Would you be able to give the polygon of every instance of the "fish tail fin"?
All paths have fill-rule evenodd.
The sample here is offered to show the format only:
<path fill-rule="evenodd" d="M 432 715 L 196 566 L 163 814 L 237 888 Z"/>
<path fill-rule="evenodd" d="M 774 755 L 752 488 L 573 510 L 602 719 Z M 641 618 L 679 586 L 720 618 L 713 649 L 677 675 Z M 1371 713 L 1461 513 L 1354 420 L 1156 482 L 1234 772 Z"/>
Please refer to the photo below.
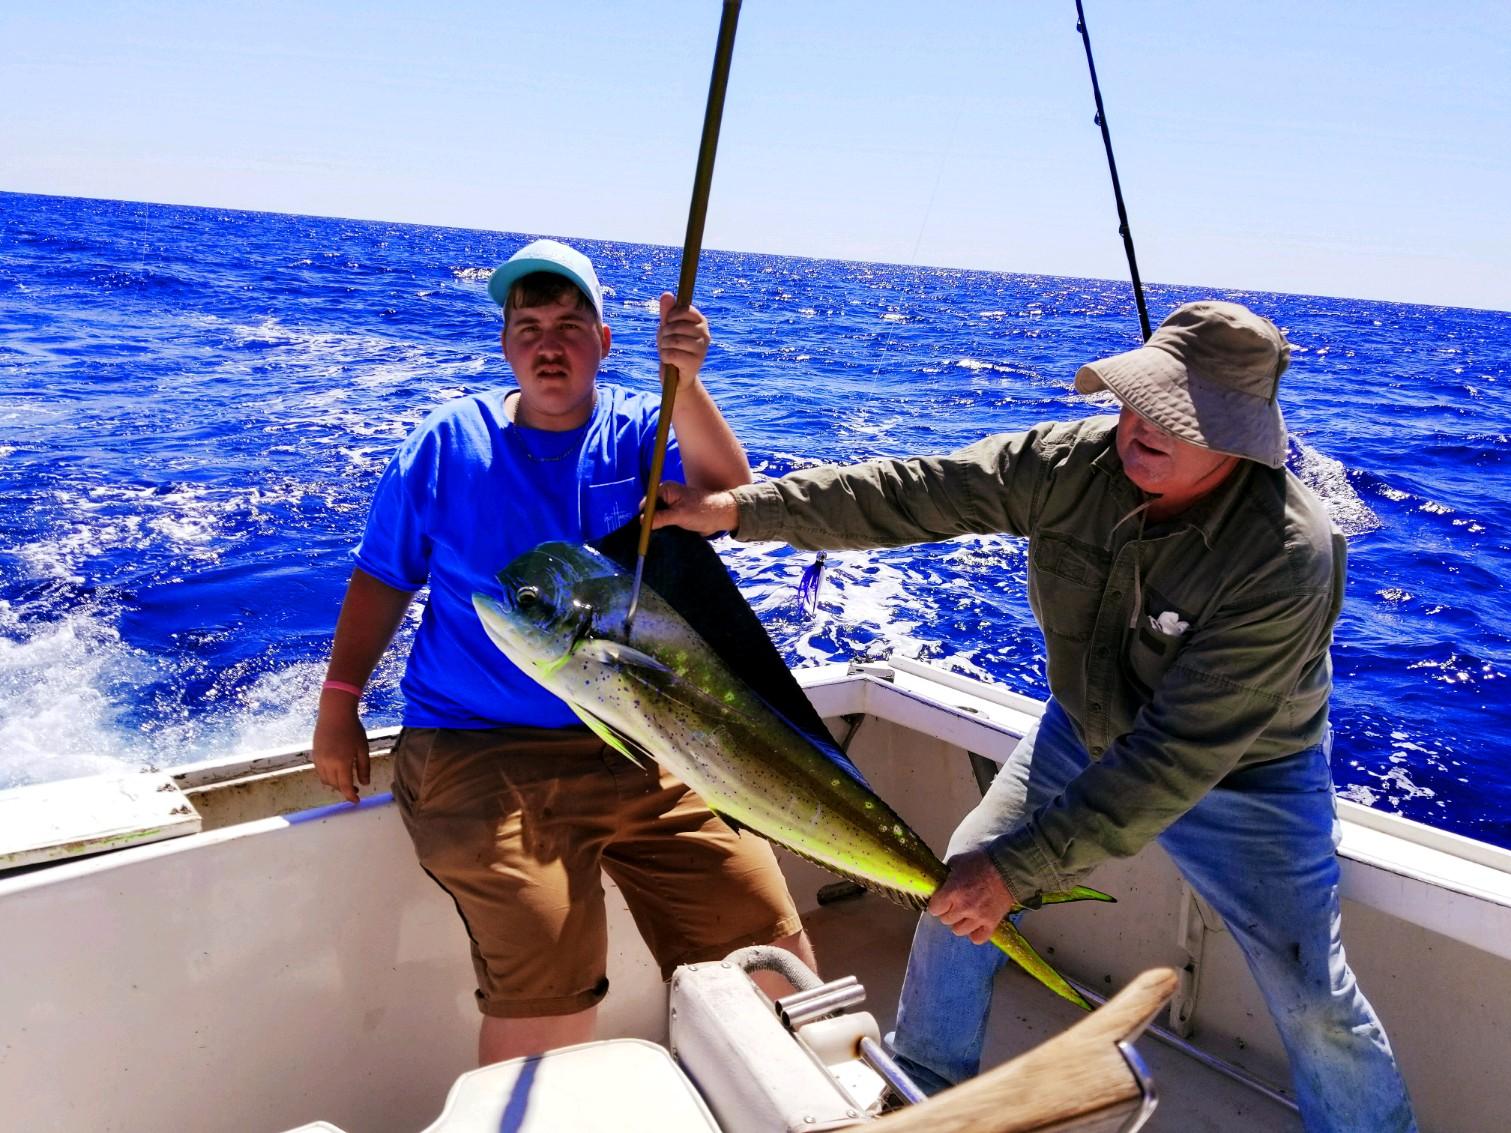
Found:
<path fill-rule="evenodd" d="M 1005 919 L 992 934 L 991 941 L 1028 973 L 1056 993 L 1082 1009 L 1090 1011 L 1092 1006 L 1057 972 L 1042 958 L 1009 920 Z"/>

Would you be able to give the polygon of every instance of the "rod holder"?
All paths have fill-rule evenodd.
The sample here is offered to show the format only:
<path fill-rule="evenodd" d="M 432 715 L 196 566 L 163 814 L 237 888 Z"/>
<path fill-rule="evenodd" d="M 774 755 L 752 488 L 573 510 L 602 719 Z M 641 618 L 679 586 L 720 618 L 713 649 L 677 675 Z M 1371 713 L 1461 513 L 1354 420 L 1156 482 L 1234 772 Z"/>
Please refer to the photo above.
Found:
<path fill-rule="evenodd" d="M 856 1005 L 865 1000 L 865 989 L 851 976 L 811 992 L 786 997 L 776 1002 L 777 1015 L 788 1028 L 794 1030 L 807 1023 Z M 790 1001 L 796 998 L 800 1001 L 794 1004 Z"/>

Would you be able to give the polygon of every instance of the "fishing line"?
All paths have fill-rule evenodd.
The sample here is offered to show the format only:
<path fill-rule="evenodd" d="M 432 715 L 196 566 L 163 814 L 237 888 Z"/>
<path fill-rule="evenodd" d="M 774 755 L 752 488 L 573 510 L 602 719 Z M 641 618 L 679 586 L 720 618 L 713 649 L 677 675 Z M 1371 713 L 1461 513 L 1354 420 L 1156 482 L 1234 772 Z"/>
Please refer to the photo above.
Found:
<path fill-rule="evenodd" d="M 1094 121 L 1100 130 L 1107 158 L 1119 222 L 1118 232 L 1123 242 L 1143 338 L 1147 340 L 1152 332 L 1125 203 L 1117 170 L 1105 108 L 1096 71 L 1089 31 L 1081 0 L 1076 0 L 1077 21 L 1076 28 L 1083 41 L 1096 109 Z M 806 568 L 798 585 L 798 605 L 811 617 L 817 613 L 819 591 L 825 566 L 824 557 L 821 552 L 812 565 Z M 960 113 L 957 108 L 956 118 L 940 162 L 939 170 L 910 257 L 915 260 L 944 172 L 944 164 L 958 126 Z M 896 333 L 895 328 L 890 330 L 879 345 L 878 352 L 882 353 Z"/>
<path fill-rule="evenodd" d="M 916 267 L 917 255 L 945 174 L 948 158 L 953 149 L 963 111 L 957 108 L 944 145 L 941 150 L 934 181 L 906 265 Z M 820 550 L 810 565 L 804 569 L 797 585 L 797 603 L 801 612 L 809 619 L 816 617 L 819 607 L 819 598 L 826 567 L 827 552 Z M 875 350 L 878 357 L 882 357 L 898 333 L 895 321 L 886 331 L 876 345 Z"/>
<path fill-rule="evenodd" d="M 941 152 L 935 181 L 931 190 L 912 250 L 909 257 L 910 262 L 916 261 L 917 254 L 933 208 L 945 172 L 948 156 L 953 149 L 963 111 L 957 107 L 946 142 Z"/>

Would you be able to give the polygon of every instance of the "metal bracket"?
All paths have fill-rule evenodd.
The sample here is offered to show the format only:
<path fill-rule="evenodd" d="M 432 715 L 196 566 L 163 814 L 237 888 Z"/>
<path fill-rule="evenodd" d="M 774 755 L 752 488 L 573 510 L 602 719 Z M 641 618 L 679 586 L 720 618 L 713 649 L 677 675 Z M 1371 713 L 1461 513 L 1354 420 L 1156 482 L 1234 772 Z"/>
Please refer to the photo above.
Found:
<path fill-rule="evenodd" d="M 841 717 L 847 726 L 845 734 L 838 744 L 839 750 L 843 753 L 848 754 L 849 748 L 860 728 L 867 718 L 866 713 L 850 713 Z"/>
<path fill-rule="evenodd" d="M 972 751 L 966 751 L 974 777 L 981 795 L 985 796 L 1001 767 L 996 761 Z"/>
<path fill-rule="evenodd" d="M 1134 1133 L 1143 1128 L 1157 1108 L 1158 1098 L 1153 1078 L 1147 1066 L 1131 1042 L 1125 1041 L 1117 1044 L 1140 1090 L 1142 1100 L 1137 1110 L 1120 1129 L 1118 1133 Z"/>
<path fill-rule="evenodd" d="M 1181 879 L 1181 908 L 1176 941 L 1185 952 L 1187 959 L 1178 974 L 1179 984 L 1169 1008 L 1170 1030 L 1182 1038 L 1191 1036 L 1199 992 L 1206 936 L 1210 933 L 1223 931 L 1224 927 L 1217 913 L 1200 898 L 1186 881 Z"/>
<path fill-rule="evenodd" d="M 851 676 L 860 675 L 895 683 L 896 673 L 891 666 L 885 663 L 853 660 L 848 665 L 847 675 Z"/>

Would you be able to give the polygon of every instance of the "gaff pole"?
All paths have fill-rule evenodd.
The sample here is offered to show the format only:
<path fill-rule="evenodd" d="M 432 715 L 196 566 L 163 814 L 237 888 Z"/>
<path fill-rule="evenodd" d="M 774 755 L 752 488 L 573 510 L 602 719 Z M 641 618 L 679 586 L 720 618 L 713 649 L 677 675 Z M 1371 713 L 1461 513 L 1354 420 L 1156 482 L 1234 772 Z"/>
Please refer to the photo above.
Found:
<path fill-rule="evenodd" d="M 687 225 L 676 302 L 679 307 L 691 305 L 701 249 L 707 205 L 740 5 L 740 0 L 724 0 Z M 625 624 L 626 637 L 630 633 L 638 605 L 671 426 L 671 421 L 679 380 L 678 370 L 673 366 L 664 364 L 661 369 L 662 393 L 657 431 L 647 486 L 633 586 Z"/>

